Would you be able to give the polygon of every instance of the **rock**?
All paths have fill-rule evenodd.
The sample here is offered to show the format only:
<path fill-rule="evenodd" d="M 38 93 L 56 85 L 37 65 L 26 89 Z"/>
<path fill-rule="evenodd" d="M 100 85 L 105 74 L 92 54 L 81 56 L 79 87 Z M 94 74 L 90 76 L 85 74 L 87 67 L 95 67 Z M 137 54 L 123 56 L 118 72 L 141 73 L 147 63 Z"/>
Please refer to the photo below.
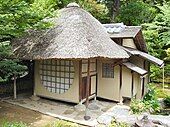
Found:
<path fill-rule="evenodd" d="M 100 124 L 109 125 L 111 122 L 113 117 L 109 115 L 105 114 L 102 115 L 97 118 L 97 122 Z"/>
<path fill-rule="evenodd" d="M 157 121 L 158 122 L 159 120 L 159 124 L 160 122 L 163 126 L 167 127 L 170 127 L 170 116 L 156 115 L 150 115 L 150 119 L 154 122 Z"/>
<path fill-rule="evenodd" d="M 109 112 L 111 115 L 112 116 L 116 116 L 129 115 L 129 109 L 128 109 L 123 106 L 116 106 L 116 107 L 109 111 Z"/>
<path fill-rule="evenodd" d="M 134 125 L 137 119 L 135 116 L 130 115 L 128 116 L 119 116 L 115 117 L 118 122 L 123 122 L 127 123 L 131 125 Z"/>
<path fill-rule="evenodd" d="M 136 127 L 153 127 L 154 125 L 154 123 L 149 119 L 147 114 L 145 114 L 141 120 L 136 121 L 135 126 Z"/>

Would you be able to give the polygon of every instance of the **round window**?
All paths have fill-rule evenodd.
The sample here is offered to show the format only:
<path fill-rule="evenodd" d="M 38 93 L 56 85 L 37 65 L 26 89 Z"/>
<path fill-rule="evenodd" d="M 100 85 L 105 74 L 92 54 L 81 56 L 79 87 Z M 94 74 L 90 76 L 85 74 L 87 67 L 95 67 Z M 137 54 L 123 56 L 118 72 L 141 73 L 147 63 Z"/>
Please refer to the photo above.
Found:
<path fill-rule="evenodd" d="M 69 89 L 73 82 L 74 76 L 74 69 L 73 62 L 69 60 L 42 60 L 40 63 L 40 76 L 42 85 L 49 91 L 51 92 L 60 94 L 65 92 Z"/>

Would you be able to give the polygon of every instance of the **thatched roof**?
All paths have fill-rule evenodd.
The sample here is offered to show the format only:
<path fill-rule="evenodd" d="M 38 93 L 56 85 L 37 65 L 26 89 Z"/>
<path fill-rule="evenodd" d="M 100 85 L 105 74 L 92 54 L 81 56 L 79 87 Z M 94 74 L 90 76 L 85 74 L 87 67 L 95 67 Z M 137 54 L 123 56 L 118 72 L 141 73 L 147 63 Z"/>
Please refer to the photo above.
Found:
<path fill-rule="evenodd" d="M 70 59 L 102 57 L 105 58 L 118 58 L 116 59 L 128 58 L 129 56 L 125 50 L 120 47 L 115 43 L 111 40 L 105 29 L 99 21 L 95 19 L 92 15 L 87 12 L 79 7 L 74 5 L 74 6 L 69 5 L 68 7 L 60 10 L 59 13 L 59 17 L 53 20 L 55 25 L 53 28 L 45 31 L 33 31 L 28 35 L 22 38 L 13 39 L 12 44 L 13 50 L 16 57 L 22 59 Z"/>
<path fill-rule="evenodd" d="M 141 26 L 122 26 L 124 27 L 120 32 L 116 33 L 108 33 L 111 39 L 112 37 L 113 41 L 114 39 L 118 39 L 122 38 L 120 39 L 130 38 L 134 39 L 134 42 L 137 48 L 142 51 L 147 52 L 147 49 L 145 41 L 142 33 Z M 116 23 L 114 24 L 103 24 L 103 25 L 106 29 L 111 28 L 117 27 L 118 26 L 116 25 L 121 23 Z"/>

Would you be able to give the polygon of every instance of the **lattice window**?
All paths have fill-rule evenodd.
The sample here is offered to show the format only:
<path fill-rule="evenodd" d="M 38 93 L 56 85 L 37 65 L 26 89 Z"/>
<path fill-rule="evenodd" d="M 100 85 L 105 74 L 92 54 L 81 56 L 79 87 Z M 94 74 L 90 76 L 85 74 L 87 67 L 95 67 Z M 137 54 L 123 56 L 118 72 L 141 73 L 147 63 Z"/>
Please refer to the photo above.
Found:
<path fill-rule="evenodd" d="M 41 82 L 44 87 L 51 92 L 55 93 L 59 93 L 60 94 L 65 92 L 69 89 L 73 82 L 74 76 L 74 67 L 72 61 L 68 60 L 42 60 L 40 63 L 40 72 Z"/>
<path fill-rule="evenodd" d="M 102 63 L 102 77 L 105 78 L 114 78 L 114 68 L 112 64 L 108 63 Z"/>

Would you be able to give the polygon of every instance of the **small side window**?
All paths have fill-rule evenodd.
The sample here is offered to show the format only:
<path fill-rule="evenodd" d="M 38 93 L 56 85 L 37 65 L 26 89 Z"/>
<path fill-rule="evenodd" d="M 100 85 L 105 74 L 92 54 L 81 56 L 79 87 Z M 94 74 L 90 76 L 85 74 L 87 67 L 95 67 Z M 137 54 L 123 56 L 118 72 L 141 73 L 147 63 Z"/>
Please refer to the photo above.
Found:
<path fill-rule="evenodd" d="M 102 63 L 102 77 L 105 78 L 114 78 L 114 68 L 112 64 L 108 63 Z"/>

